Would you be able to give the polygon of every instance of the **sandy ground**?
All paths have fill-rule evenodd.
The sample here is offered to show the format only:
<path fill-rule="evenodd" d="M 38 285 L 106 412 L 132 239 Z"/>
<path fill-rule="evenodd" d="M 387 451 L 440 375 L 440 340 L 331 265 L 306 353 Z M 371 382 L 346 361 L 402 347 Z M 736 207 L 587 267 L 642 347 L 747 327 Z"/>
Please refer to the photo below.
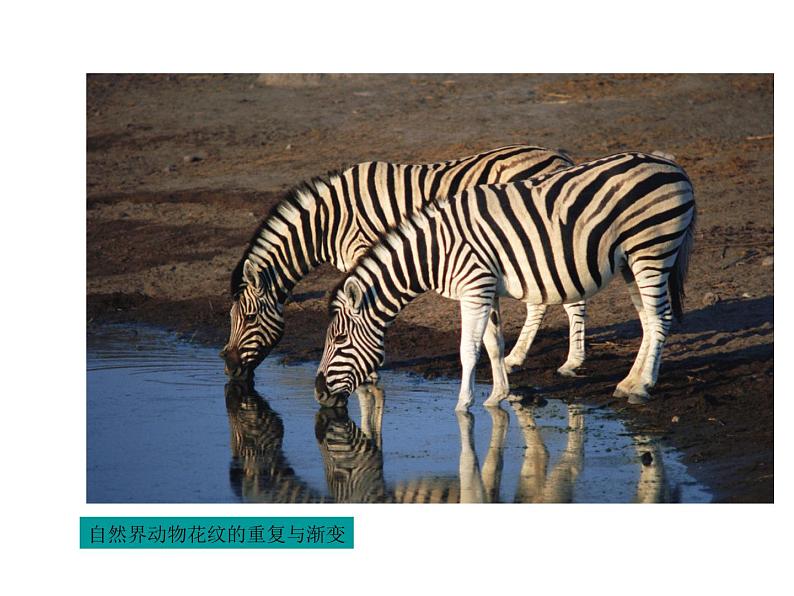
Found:
<path fill-rule="evenodd" d="M 567 326 L 562 308 L 551 308 L 524 369 L 510 377 L 515 386 L 539 386 L 552 396 L 611 405 L 634 429 L 653 432 L 682 450 L 694 474 L 714 490 L 718 501 L 774 501 L 773 398 L 773 77 L 764 75 L 607 75 L 269 76 L 100 76 L 87 77 L 87 276 L 88 324 L 129 320 L 157 323 L 195 340 L 222 346 L 228 332 L 228 278 L 259 220 L 290 185 L 344 165 L 372 159 L 411 162 L 440 161 L 511 143 L 531 143 L 567 150 L 577 162 L 624 150 L 661 150 L 674 154 L 695 184 L 699 223 L 688 283 L 685 321 L 676 325 L 667 347 L 654 402 L 630 407 L 610 397 L 612 388 L 628 371 L 639 343 L 639 323 L 622 284 L 614 284 L 590 301 L 586 377 L 568 380 L 553 375 L 567 351 Z M 458 304 L 428 293 L 410 305 L 390 331 L 387 343 L 390 367 L 457 376 Z M 317 358 L 322 348 L 327 291 L 342 275 L 326 265 L 315 271 L 296 288 L 295 300 L 286 308 L 287 333 L 278 350 L 282 358 Z M 523 304 L 504 304 L 508 346 L 517 336 L 523 317 Z M 487 363 L 481 362 L 480 378 L 488 378 Z"/>

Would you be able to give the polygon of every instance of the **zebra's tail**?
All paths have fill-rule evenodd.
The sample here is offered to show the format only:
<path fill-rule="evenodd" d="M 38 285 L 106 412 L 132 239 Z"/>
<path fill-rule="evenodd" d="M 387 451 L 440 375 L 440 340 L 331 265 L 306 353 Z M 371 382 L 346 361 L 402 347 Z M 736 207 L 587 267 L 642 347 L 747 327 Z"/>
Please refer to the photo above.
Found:
<path fill-rule="evenodd" d="M 693 207 L 693 214 L 689 225 L 686 231 L 675 262 L 670 273 L 668 280 L 669 292 L 674 316 L 679 321 L 683 321 L 683 301 L 685 297 L 685 293 L 684 286 L 688 270 L 690 257 L 693 246 L 696 215 Z"/>

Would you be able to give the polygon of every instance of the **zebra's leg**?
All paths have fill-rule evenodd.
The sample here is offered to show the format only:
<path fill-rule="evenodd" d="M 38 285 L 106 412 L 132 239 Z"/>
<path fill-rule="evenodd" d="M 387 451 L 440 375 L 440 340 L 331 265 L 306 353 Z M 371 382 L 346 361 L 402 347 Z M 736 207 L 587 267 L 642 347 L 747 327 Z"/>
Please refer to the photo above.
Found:
<path fill-rule="evenodd" d="M 672 321 L 672 310 L 669 302 L 667 282 L 668 272 L 660 273 L 654 269 L 647 269 L 636 275 L 636 282 L 645 315 L 643 335 L 644 355 L 642 346 L 635 363 L 639 368 L 634 378 L 630 376 L 621 383 L 616 391 L 626 391 L 630 402 L 640 402 L 649 397 L 648 390 L 655 386 L 661 361 L 661 355 Z M 628 380 L 631 386 L 623 385 Z"/>
<path fill-rule="evenodd" d="M 541 502 L 545 485 L 549 458 L 549 454 L 536 423 L 534 419 L 533 410 L 521 403 L 513 402 L 512 406 L 516 415 L 526 447 L 523 454 L 523 459 L 514 501 L 518 503 Z"/>
<path fill-rule="evenodd" d="M 543 502 L 552 503 L 567 503 L 572 502 L 575 482 L 583 467 L 584 451 L 584 412 L 582 406 L 577 404 L 568 404 L 568 432 L 566 448 L 552 471 L 548 476 L 543 493 Z"/>
<path fill-rule="evenodd" d="M 508 373 L 514 372 L 523 364 L 536 334 L 546 312 L 547 306 L 542 304 L 526 304 L 527 315 L 517 341 L 510 353 L 505 360 L 506 369 Z"/>
<path fill-rule="evenodd" d="M 494 503 L 499 501 L 503 460 L 504 445 L 509 423 L 509 414 L 499 406 L 486 408 L 492 419 L 492 431 L 488 450 L 483 463 L 481 474 L 487 502 Z"/>
<path fill-rule="evenodd" d="M 575 370 L 581 366 L 585 359 L 585 333 L 586 301 L 581 301 L 576 303 L 568 304 L 563 305 L 569 320 L 569 350 L 566 362 L 556 371 L 561 375 L 573 377 L 577 376 Z"/>
<path fill-rule="evenodd" d="M 504 341 L 502 331 L 500 306 L 498 297 L 494 299 L 491 312 L 489 316 L 483 339 L 484 344 L 491 363 L 493 386 L 491 393 L 484 403 L 485 406 L 495 406 L 509 395 L 509 382 L 504 360 Z"/>
<path fill-rule="evenodd" d="M 669 488 L 666 481 L 662 450 L 655 438 L 645 435 L 635 435 L 633 438 L 635 447 L 641 463 L 639 480 L 636 488 L 635 503 L 659 503 L 669 501 Z"/>
<path fill-rule="evenodd" d="M 474 417 L 471 413 L 464 411 L 457 411 L 456 416 L 458 420 L 461 442 L 461 448 L 459 460 L 460 496 L 460 503 L 485 503 L 485 490 L 479 469 L 479 464 L 475 448 L 473 432 Z"/>
<path fill-rule="evenodd" d="M 647 329 L 647 318 L 640 293 L 631 270 L 627 267 L 621 270 L 631 299 L 634 306 L 638 313 L 643 331 L 643 336 L 641 345 L 632 367 L 627 377 L 619 383 L 614 393 L 615 397 L 627 397 L 633 393 L 635 387 L 639 381 L 639 376 L 643 368 L 649 345 L 650 345 L 651 334 Z"/>
<path fill-rule="evenodd" d="M 372 419 L 373 395 L 371 391 L 371 385 L 367 384 L 363 384 L 356 389 L 359 402 L 361 422 L 361 430 L 365 436 L 371 439 L 373 438 L 372 423 Z"/>
<path fill-rule="evenodd" d="M 647 319 L 640 292 L 635 281 L 633 274 L 629 268 L 625 267 L 622 272 L 631 300 L 638 314 L 641 324 L 643 333 L 642 342 L 636 358 L 628 376 L 619 383 L 614 393 L 615 397 L 628 397 L 632 392 L 639 379 L 640 372 L 642 371 L 643 367 L 650 343 L 651 334 L 646 331 L 646 323 Z"/>
<path fill-rule="evenodd" d="M 489 296 L 465 297 L 460 299 L 461 308 L 462 326 L 460 344 L 460 357 L 462 369 L 461 385 L 457 404 L 455 410 L 460 411 L 467 411 L 473 402 L 473 393 L 475 378 L 475 369 L 482 343 L 483 336 L 492 310 L 493 292 Z"/>
<path fill-rule="evenodd" d="M 380 386 L 373 385 L 370 390 L 374 398 L 374 407 L 372 416 L 374 441 L 378 449 L 382 449 L 382 427 L 385 399 L 385 392 Z"/>

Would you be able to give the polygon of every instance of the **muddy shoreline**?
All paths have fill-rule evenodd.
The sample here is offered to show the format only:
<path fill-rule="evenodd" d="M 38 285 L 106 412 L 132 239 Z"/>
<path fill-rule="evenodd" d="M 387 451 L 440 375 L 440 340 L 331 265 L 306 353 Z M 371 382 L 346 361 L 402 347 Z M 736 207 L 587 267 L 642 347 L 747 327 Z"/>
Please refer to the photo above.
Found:
<path fill-rule="evenodd" d="M 524 369 L 510 376 L 514 387 L 541 387 L 545 395 L 611 407 L 634 431 L 653 432 L 683 452 L 693 474 L 713 490 L 717 501 L 770 502 L 774 501 L 773 292 L 773 82 L 771 76 L 620 75 L 462 76 L 360 76 L 285 86 L 260 83 L 255 76 L 105 76 L 88 78 L 87 249 L 87 324 L 146 322 L 220 349 L 228 332 L 228 277 L 259 220 L 291 185 L 344 164 L 375 158 L 420 162 L 450 158 L 513 142 L 531 142 L 565 149 L 578 161 L 625 149 L 667 151 L 682 163 L 695 184 L 699 221 L 687 290 L 684 322 L 674 325 L 653 402 L 630 407 L 610 394 L 630 366 L 639 343 L 640 327 L 624 289 L 615 283 L 589 302 L 587 361 L 581 378 L 567 379 L 554 374 L 567 352 L 567 328 L 562 308 L 551 307 Z M 387 335 L 388 367 L 429 376 L 459 376 L 457 345 L 460 326 L 456 303 L 427 293 L 403 312 Z M 286 311 L 287 334 L 272 358 L 316 360 L 322 348 L 327 292 L 342 275 L 325 265 L 303 279 Z M 510 301 L 503 305 L 507 346 L 517 339 L 524 306 Z M 477 379 L 489 379 L 488 364 L 482 358 Z"/>

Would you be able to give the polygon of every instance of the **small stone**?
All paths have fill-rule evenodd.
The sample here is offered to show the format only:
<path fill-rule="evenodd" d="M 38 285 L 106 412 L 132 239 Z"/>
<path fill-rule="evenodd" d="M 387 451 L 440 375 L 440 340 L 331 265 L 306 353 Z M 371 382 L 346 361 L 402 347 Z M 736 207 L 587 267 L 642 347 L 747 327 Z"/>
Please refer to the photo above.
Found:
<path fill-rule="evenodd" d="M 674 423 L 678 423 L 680 419 L 678 415 L 675 415 L 671 418 L 671 422 Z"/>
<path fill-rule="evenodd" d="M 746 292 L 741 295 L 742 298 L 752 298 L 752 295 L 749 293 Z"/>
<path fill-rule="evenodd" d="M 764 257 L 761 262 L 761 265 L 765 267 L 769 267 L 773 265 L 773 257 L 771 254 L 770 256 Z"/>
<path fill-rule="evenodd" d="M 644 452 L 641 457 L 641 461 L 644 466 L 649 466 L 653 463 L 653 458 L 650 452 Z"/>
<path fill-rule="evenodd" d="M 710 306 L 715 304 L 720 301 L 720 296 L 715 293 L 711 292 L 707 292 L 703 295 L 702 304 L 705 306 Z"/>
<path fill-rule="evenodd" d="M 163 169 L 163 172 L 168 173 L 176 171 L 176 165 L 172 164 L 167 166 Z"/>
<path fill-rule="evenodd" d="M 197 155 L 186 155 L 182 158 L 185 163 L 198 162 L 202 160 L 203 159 L 201 156 Z"/>
<path fill-rule="evenodd" d="M 287 144 L 285 147 L 285 151 L 286 149 L 287 151 L 291 150 L 292 146 L 291 144 Z"/>

